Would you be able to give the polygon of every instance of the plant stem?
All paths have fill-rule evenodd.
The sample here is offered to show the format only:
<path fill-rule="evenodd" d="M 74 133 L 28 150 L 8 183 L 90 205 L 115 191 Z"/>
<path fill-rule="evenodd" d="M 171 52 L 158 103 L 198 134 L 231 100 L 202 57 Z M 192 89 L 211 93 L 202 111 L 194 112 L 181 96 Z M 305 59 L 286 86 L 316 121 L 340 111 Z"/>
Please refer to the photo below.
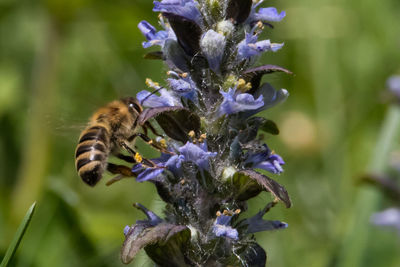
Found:
<path fill-rule="evenodd" d="M 381 199 L 381 195 L 377 190 L 367 187 L 360 188 L 356 197 L 354 210 L 356 211 L 350 222 L 347 232 L 345 235 L 344 239 L 336 266 L 345 267 L 353 267 L 364 266 L 363 257 L 368 243 L 370 231 L 370 220 L 369 218 L 376 209 Z M 398 139 L 400 134 L 400 107 L 393 105 L 388 110 L 379 135 L 378 140 L 367 171 L 371 173 L 378 173 L 382 172 L 386 169 L 390 151 L 392 150 L 394 141 L 395 143 Z"/>

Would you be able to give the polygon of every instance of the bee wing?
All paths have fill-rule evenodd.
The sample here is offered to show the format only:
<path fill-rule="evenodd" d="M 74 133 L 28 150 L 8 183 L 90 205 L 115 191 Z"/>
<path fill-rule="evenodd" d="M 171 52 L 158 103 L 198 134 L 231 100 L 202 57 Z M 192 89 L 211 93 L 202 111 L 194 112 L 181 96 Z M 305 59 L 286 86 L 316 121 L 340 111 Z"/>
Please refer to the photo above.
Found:
<path fill-rule="evenodd" d="M 50 134 L 59 137 L 65 138 L 70 140 L 76 142 L 76 141 L 80 134 L 87 126 L 87 122 L 82 120 L 71 119 L 58 117 L 59 118 L 55 118 L 52 116 L 46 116 L 45 124 L 44 126 L 49 130 Z"/>

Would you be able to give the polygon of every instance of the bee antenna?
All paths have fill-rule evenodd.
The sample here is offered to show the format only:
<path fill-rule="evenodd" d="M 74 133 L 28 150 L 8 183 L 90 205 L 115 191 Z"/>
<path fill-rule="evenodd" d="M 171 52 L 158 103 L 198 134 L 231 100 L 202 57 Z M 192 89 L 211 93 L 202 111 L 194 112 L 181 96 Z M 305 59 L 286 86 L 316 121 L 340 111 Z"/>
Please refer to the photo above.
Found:
<path fill-rule="evenodd" d="M 157 89 L 150 93 L 150 94 L 140 101 L 140 105 L 143 105 L 144 101 L 148 99 L 148 98 L 156 93 L 162 89 L 164 89 L 164 87 L 161 87 Z"/>

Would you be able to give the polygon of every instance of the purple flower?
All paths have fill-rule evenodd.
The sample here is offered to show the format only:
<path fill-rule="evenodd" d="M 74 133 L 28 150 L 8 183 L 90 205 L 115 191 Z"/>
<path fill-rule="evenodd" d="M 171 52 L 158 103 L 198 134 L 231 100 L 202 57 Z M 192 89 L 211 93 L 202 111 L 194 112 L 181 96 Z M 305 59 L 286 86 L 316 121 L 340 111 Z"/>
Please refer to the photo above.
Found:
<path fill-rule="evenodd" d="M 161 96 L 158 96 L 154 94 L 152 94 L 148 91 L 144 90 L 139 92 L 136 97 L 142 105 L 146 107 L 150 107 L 154 108 L 154 107 L 175 106 L 181 106 L 181 104 L 178 98 L 169 91 L 165 89 L 161 89 L 159 92 Z"/>
<path fill-rule="evenodd" d="M 237 93 L 235 89 L 229 88 L 228 92 L 220 91 L 223 96 L 223 101 L 220 106 L 218 115 L 221 116 L 227 113 L 227 115 L 250 110 L 256 110 L 264 106 L 263 96 L 261 95 L 255 100 L 253 95 L 246 93 Z"/>
<path fill-rule="evenodd" d="M 225 36 L 212 30 L 208 30 L 202 37 L 200 41 L 200 45 L 204 55 L 209 63 L 209 67 L 215 72 L 219 72 L 219 67 L 224 53 L 226 40 L 225 41 Z"/>
<path fill-rule="evenodd" d="M 138 182 L 142 182 L 152 180 L 156 180 L 160 174 L 162 174 L 166 169 L 172 172 L 175 177 L 180 177 L 181 173 L 181 165 L 183 160 L 183 156 L 179 155 L 173 155 L 162 153 L 160 157 L 151 160 L 156 164 L 156 167 L 147 168 L 141 164 L 137 164 L 132 168 L 132 172 L 139 173 L 136 179 Z"/>
<path fill-rule="evenodd" d="M 262 111 L 270 108 L 285 101 L 289 95 L 288 91 L 285 89 L 275 90 L 270 84 L 266 83 L 265 83 L 255 91 L 254 96 L 260 98 L 261 96 L 263 97 L 264 105 L 261 107 L 257 109 L 251 110 L 244 112 L 244 117 L 249 117 Z"/>
<path fill-rule="evenodd" d="M 202 25 L 202 17 L 200 12 L 198 9 L 198 3 L 192 0 L 162 0 L 161 2 L 157 1 L 153 2 L 154 6 L 153 11 L 157 12 L 161 12 L 170 13 L 181 16 L 194 21 L 199 25 Z"/>
<path fill-rule="evenodd" d="M 278 13 L 277 9 L 273 7 L 269 7 L 267 8 L 260 8 L 257 13 L 256 11 L 254 14 L 253 13 L 251 19 L 254 21 L 267 21 L 278 22 L 282 20 L 286 15 L 285 11 L 283 11 L 280 13 Z"/>
<path fill-rule="evenodd" d="M 183 157 L 183 161 L 188 161 L 193 162 L 198 166 L 200 170 L 209 170 L 209 163 L 208 161 L 210 157 L 215 157 L 217 154 L 217 152 L 209 152 L 205 143 L 200 144 L 200 146 L 194 144 L 189 142 L 188 142 L 183 146 L 178 149 L 180 153 Z"/>
<path fill-rule="evenodd" d="M 139 203 L 135 203 L 134 206 L 142 211 L 147 216 L 147 220 L 140 220 L 136 221 L 136 224 L 144 224 L 144 223 L 154 226 L 162 222 L 163 220 L 154 213 L 146 208 L 142 205 Z"/>
<path fill-rule="evenodd" d="M 279 174 L 283 172 L 283 168 L 281 166 L 285 164 L 285 163 L 282 158 L 278 155 L 276 154 L 272 154 L 265 160 L 257 164 L 253 165 L 253 168 L 256 168 L 263 169 L 275 174 Z"/>
<path fill-rule="evenodd" d="M 195 84 L 192 79 L 188 76 L 184 78 L 185 77 L 180 77 L 179 75 L 174 72 L 170 71 L 169 73 L 171 74 L 175 74 L 176 79 L 172 78 L 168 78 L 167 80 L 169 84 L 171 89 L 179 95 L 185 98 L 192 100 L 193 102 L 197 102 L 197 90 L 198 90 Z"/>
<path fill-rule="evenodd" d="M 214 157 L 218 154 L 215 152 L 208 152 L 206 143 L 201 143 L 200 145 L 196 145 L 192 143 L 188 142 L 183 146 L 179 147 L 176 155 L 162 154 L 161 157 L 152 160 L 157 166 L 155 167 L 147 168 L 142 164 L 138 164 L 133 167 L 132 170 L 135 173 L 139 173 L 136 179 L 139 182 L 147 181 L 152 180 L 156 180 L 160 174 L 167 170 L 171 172 L 175 177 L 179 177 L 182 175 L 182 171 L 181 167 L 183 162 L 192 162 L 196 164 L 201 171 L 205 170 L 209 171 L 209 163 L 208 161 L 210 157 Z"/>
<path fill-rule="evenodd" d="M 278 155 L 276 154 L 272 154 L 270 150 L 267 146 L 268 145 L 264 144 L 262 152 L 249 152 L 245 155 L 247 156 L 246 160 L 244 163 L 245 167 L 246 166 L 250 165 L 251 168 L 258 169 L 263 169 L 275 174 L 279 174 L 283 172 L 283 168 L 282 167 L 285 163 L 282 158 Z"/>
<path fill-rule="evenodd" d="M 125 237 L 127 235 L 131 227 L 127 225 L 125 226 L 123 232 Z"/>
<path fill-rule="evenodd" d="M 246 234 L 252 234 L 257 232 L 284 229 L 288 227 L 287 223 L 276 220 L 264 220 L 263 217 L 274 205 L 273 203 L 269 203 L 265 208 L 253 216 L 242 221 L 238 223 L 237 227 L 240 227 L 246 224 L 247 228 Z"/>
<path fill-rule="evenodd" d="M 155 180 L 164 170 L 164 168 L 158 167 L 154 167 L 150 168 L 144 168 L 137 177 L 137 179 L 135 179 L 139 182 L 142 182 L 150 180 Z M 139 168 L 137 167 L 135 166 L 135 168 Z"/>
<path fill-rule="evenodd" d="M 215 236 L 220 237 L 226 237 L 231 239 L 238 240 L 238 231 L 229 225 L 231 220 L 233 216 L 222 215 L 218 216 L 212 228 L 212 231 Z"/>
<path fill-rule="evenodd" d="M 245 35 L 245 39 L 240 42 L 237 47 L 237 60 L 241 61 L 247 59 L 249 59 L 255 56 L 257 56 L 264 52 L 269 51 L 275 52 L 282 48 L 283 47 L 283 43 L 279 44 L 280 43 L 271 43 L 270 40 L 266 40 L 258 41 L 258 35 L 254 34 L 254 30 L 253 29 L 250 33 L 246 33 Z"/>
<path fill-rule="evenodd" d="M 154 227 L 164 221 L 154 213 L 146 208 L 142 205 L 139 203 L 135 203 L 134 206 L 135 207 L 140 210 L 147 216 L 147 220 L 137 220 L 135 226 L 139 226 L 138 225 L 142 226 L 146 228 L 149 227 Z M 127 236 L 129 232 L 132 228 L 131 227 L 127 225 L 124 229 L 123 231 L 125 236 Z"/>
<path fill-rule="evenodd" d="M 155 28 L 149 23 L 146 21 L 141 21 L 138 25 L 138 27 L 144 36 L 145 36 L 148 41 L 142 43 L 143 47 L 147 48 L 154 45 L 158 45 L 162 47 L 164 47 L 165 42 L 167 39 L 171 39 L 176 40 L 176 37 L 173 31 L 169 28 L 167 32 L 167 30 L 162 30 L 157 32 Z"/>
<path fill-rule="evenodd" d="M 289 95 L 288 91 L 285 89 L 275 90 L 270 84 L 266 83 L 259 88 L 259 90 L 258 88 L 254 94 L 256 97 L 263 96 L 264 104 L 264 105 L 261 110 L 258 111 L 264 110 L 272 107 L 285 101 Z"/>
<path fill-rule="evenodd" d="M 256 21 L 260 21 L 267 22 L 265 21 L 272 22 L 278 22 L 282 20 L 286 15 L 285 10 L 280 13 L 278 13 L 277 9 L 273 7 L 264 8 L 260 8 L 257 12 L 256 10 L 259 5 L 263 2 L 263 0 L 253 5 L 249 16 L 247 20 L 247 22 L 251 24 L 252 23 Z"/>

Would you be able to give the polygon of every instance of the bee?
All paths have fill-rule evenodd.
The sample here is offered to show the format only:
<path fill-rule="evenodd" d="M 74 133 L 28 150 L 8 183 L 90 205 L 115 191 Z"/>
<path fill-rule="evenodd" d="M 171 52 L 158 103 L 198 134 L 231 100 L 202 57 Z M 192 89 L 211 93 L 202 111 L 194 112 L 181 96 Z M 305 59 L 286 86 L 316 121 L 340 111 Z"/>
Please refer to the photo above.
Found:
<path fill-rule="evenodd" d="M 147 165 L 153 165 L 151 161 L 144 159 L 130 147 L 136 137 L 139 137 L 159 150 L 165 150 L 162 146 L 148 137 L 147 132 L 148 127 L 155 135 L 160 136 L 148 121 L 142 126 L 138 125 L 138 120 L 139 116 L 143 111 L 143 107 L 137 99 L 132 97 L 128 97 L 120 100 L 113 101 L 97 110 L 92 116 L 86 129 L 82 131 L 75 152 L 75 164 L 78 174 L 85 183 L 92 186 L 96 185 L 101 178 L 106 170 L 114 174 L 125 177 L 135 176 L 130 167 L 109 163 L 108 159 L 111 154 L 129 163 L 143 163 Z M 129 156 L 121 153 L 122 148 L 130 154 Z M 137 132 L 143 127 L 145 134 Z"/>

